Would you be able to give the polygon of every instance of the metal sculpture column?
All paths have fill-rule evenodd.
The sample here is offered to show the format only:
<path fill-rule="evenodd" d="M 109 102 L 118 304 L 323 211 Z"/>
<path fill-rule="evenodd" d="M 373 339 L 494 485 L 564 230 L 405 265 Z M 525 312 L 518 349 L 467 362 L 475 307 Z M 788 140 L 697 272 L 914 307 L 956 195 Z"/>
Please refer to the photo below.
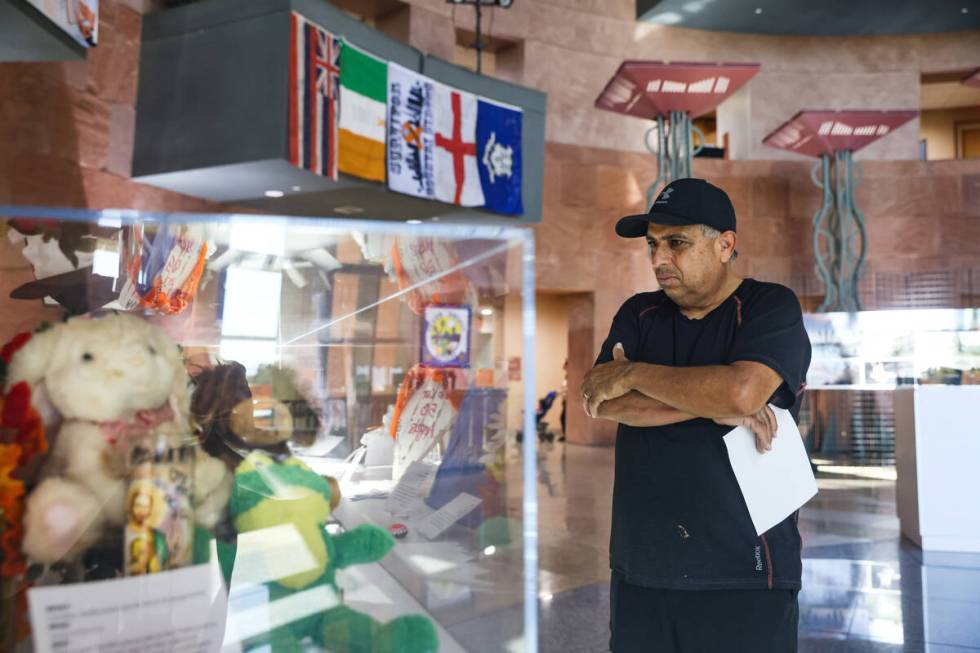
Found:
<path fill-rule="evenodd" d="M 691 176 L 691 160 L 702 150 L 704 143 L 704 133 L 695 126 L 686 112 L 680 111 L 671 111 L 668 117 L 657 116 L 656 125 L 647 130 L 644 137 L 644 143 L 648 151 L 656 158 L 657 176 L 646 191 L 646 199 L 647 207 L 651 206 L 660 188 L 672 180 Z M 693 146 L 695 132 L 700 137 L 700 143 L 697 147 Z M 657 138 L 656 146 L 651 144 L 650 137 L 655 134 Z"/>
<path fill-rule="evenodd" d="M 646 199 L 649 207 L 660 188 L 675 179 L 691 176 L 691 160 L 704 146 L 704 135 L 692 124 L 692 120 L 714 109 L 743 85 L 759 71 L 759 64 L 720 64 L 666 63 L 654 61 L 627 61 L 622 64 L 595 101 L 595 107 L 656 121 L 656 125 L 646 131 L 643 144 L 657 160 L 657 176 L 647 190 Z M 699 135 L 701 144 L 694 147 L 695 134 Z"/>
<path fill-rule="evenodd" d="M 863 169 L 853 161 L 853 153 L 886 135 L 918 115 L 917 111 L 802 111 L 762 140 L 766 145 L 809 156 L 815 156 L 819 159 L 810 172 L 815 185 L 822 189 L 823 203 L 813 218 L 812 241 L 818 275 L 825 288 L 825 297 L 818 311 L 841 311 L 854 312 L 863 310 L 858 288 L 866 264 L 867 241 L 866 221 L 855 200 L 855 190 L 863 180 Z"/>

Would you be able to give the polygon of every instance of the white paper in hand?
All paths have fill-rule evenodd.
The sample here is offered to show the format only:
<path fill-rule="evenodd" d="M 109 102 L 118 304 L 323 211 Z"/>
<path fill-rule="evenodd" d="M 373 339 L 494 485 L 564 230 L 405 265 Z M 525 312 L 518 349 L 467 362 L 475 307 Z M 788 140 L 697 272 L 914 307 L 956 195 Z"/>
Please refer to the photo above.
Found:
<path fill-rule="evenodd" d="M 757 533 L 761 535 L 801 507 L 817 493 L 817 484 L 798 428 L 789 411 L 770 406 L 778 421 L 777 435 L 772 442 L 772 449 L 760 454 L 755 447 L 755 436 L 750 429 L 739 426 L 724 436 L 731 464 Z"/>

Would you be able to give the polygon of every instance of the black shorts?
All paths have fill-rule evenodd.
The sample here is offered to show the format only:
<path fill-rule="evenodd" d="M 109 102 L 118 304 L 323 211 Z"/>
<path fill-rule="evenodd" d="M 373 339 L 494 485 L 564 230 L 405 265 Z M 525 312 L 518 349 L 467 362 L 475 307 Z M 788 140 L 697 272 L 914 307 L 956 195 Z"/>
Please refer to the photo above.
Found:
<path fill-rule="evenodd" d="M 626 583 L 622 576 L 613 572 L 610 594 L 610 650 L 614 653 L 724 653 L 736 652 L 767 653 L 795 653 L 797 649 L 797 635 L 799 616 L 797 590 L 719 590 L 701 591 L 654 589 Z"/>

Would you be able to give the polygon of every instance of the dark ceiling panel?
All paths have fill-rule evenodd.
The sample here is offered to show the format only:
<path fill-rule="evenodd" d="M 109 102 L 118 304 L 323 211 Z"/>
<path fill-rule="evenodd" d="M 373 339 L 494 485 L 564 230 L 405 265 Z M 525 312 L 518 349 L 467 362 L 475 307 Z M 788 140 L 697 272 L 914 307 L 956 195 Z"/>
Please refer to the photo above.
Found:
<path fill-rule="evenodd" d="M 974 0 L 678 0 L 637 0 L 637 18 L 648 22 L 704 30 L 775 35 L 800 35 L 833 36 L 908 34 L 943 32 L 980 29 L 980 2 Z"/>

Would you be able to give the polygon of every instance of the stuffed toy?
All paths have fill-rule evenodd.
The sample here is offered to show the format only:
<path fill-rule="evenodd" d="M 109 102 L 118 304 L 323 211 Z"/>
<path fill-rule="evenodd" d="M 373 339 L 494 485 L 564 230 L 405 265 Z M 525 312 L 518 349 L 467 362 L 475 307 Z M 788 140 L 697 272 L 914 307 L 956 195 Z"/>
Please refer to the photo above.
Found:
<path fill-rule="evenodd" d="M 264 451 L 252 451 L 236 469 L 229 511 L 238 534 L 290 524 L 299 533 L 316 564 L 314 568 L 267 583 L 270 604 L 300 591 L 310 596 L 316 587 L 323 586 L 340 595 L 335 578 L 337 571 L 351 565 L 378 561 L 390 551 L 395 542 L 391 534 L 377 526 L 365 524 L 336 536 L 327 533 L 325 525 L 331 514 L 331 489 L 329 483 L 295 457 L 285 457 L 278 461 Z M 246 642 L 246 651 L 264 647 L 274 653 L 302 650 L 301 642 L 308 637 L 324 649 L 336 653 L 431 653 L 438 649 L 438 641 L 434 626 L 427 618 L 415 615 L 400 617 L 383 624 L 344 605 L 337 605 L 282 626 Z M 229 585 L 238 543 L 227 544 L 219 542 L 217 546 L 219 561 Z"/>
<path fill-rule="evenodd" d="M 128 445 L 138 437 L 162 438 L 167 447 L 185 445 L 193 434 L 189 418 L 189 381 L 179 348 L 162 330 L 133 315 L 111 314 L 96 318 L 76 317 L 33 336 L 12 355 L 7 371 L 5 393 L 19 392 L 30 396 L 29 407 L 42 415 L 47 432 L 56 432 L 50 452 L 40 472 L 40 482 L 27 494 L 22 550 L 31 561 L 44 564 L 76 559 L 113 528 L 123 531 Z M 211 529 L 221 516 L 230 495 L 232 478 L 225 465 L 198 449 L 195 453 L 192 501 L 196 523 Z"/>
<path fill-rule="evenodd" d="M 193 389 L 191 401 L 191 412 L 200 429 L 202 445 L 207 453 L 221 459 L 232 471 L 252 449 L 261 448 L 274 455 L 286 455 L 290 453 L 287 443 L 292 434 L 292 418 L 287 408 L 280 403 L 269 400 L 254 399 L 246 377 L 246 369 L 239 363 L 231 361 L 201 371 L 193 377 Z M 268 415 L 257 424 L 255 417 L 256 413 Z"/>
<path fill-rule="evenodd" d="M 257 385 L 265 387 L 271 396 L 254 396 L 243 365 L 234 361 L 229 361 L 202 370 L 193 377 L 191 412 L 199 427 L 203 447 L 210 454 L 221 459 L 233 470 L 251 450 L 261 449 L 275 456 L 291 454 L 290 445 L 308 446 L 314 443 L 320 424 L 319 416 L 299 391 L 292 370 L 269 366 L 260 367 L 255 379 Z"/>

